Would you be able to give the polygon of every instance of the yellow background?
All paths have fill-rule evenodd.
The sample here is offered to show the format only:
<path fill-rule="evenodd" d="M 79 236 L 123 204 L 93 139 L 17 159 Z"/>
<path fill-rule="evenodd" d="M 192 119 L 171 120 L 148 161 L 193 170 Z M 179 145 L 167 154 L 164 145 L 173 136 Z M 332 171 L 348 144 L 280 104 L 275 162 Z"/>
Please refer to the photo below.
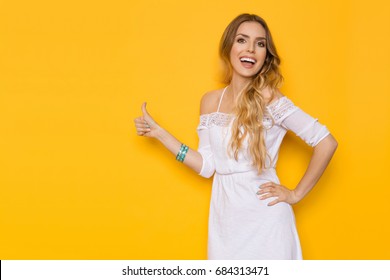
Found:
<path fill-rule="evenodd" d="M 148 110 L 159 123 L 192 148 L 197 146 L 196 128 L 198 121 L 200 97 L 207 91 L 221 87 L 217 49 L 220 36 L 229 22 L 241 12 L 256 13 L 265 18 L 270 27 L 280 54 L 285 82 L 282 91 L 298 105 L 326 125 L 339 142 L 339 147 L 331 164 L 319 183 L 309 196 L 294 207 L 305 259 L 390 259 L 390 189 L 388 184 L 390 151 L 390 85 L 390 4 L 386 1 L 287 1 L 208 1 L 132 1 L 128 0 L 98 1 L 9 1 L 0 1 L 0 259 L 206 259 L 207 223 L 211 181 L 198 176 L 180 163 L 156 141 L 136 136 L 132 120 L 140 114 L 141 102 L 148 101 Z M 293 134 L 288 134 L 282 147 L 278 171 L 283 184 L 292 188 L 301 177 L 310 158 L 311 150 Z"/>

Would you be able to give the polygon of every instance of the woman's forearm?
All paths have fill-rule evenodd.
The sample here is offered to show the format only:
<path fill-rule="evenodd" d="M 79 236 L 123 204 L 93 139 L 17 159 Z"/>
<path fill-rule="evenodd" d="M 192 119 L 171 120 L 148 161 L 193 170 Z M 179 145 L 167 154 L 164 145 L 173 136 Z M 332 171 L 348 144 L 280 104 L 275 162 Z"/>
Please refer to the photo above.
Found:
<path fill-rule="evenodd" d="M 337 142 L 332 135 L 327 135 L 318 145 L 314 147 L 314 151 L 307 169 L 304 175 L 294 190 L 294 193 L 298 201 L 304 198 L 316 184 L 324 172 L 337 148 Z"/>
<path fill-rule="evenodd" d="M 163 128 L 159 127 L 156 131 L 156 135 L 155 138 L 161 142 L 172 154 L 176 156 L 180 150 L 182 143 L 176 138 L 171 134 Z M 192 169 L 197 173 L 199 174 L 202 168 L 203 160 L 201 154 L 197 151 L 190 148 L 189 149 L 184 159 L 183 163 Z"/>

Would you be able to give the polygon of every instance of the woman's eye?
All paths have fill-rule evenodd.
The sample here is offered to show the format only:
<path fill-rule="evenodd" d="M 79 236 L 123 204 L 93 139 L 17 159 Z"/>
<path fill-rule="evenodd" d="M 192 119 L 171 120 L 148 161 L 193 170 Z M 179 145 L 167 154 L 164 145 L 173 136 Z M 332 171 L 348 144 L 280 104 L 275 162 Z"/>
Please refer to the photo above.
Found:
<path fill-rule="evenodd" d="M 265 43 L 261 41 L 262 42 L 258 42 L 258 46 L 261 47 L 265 47 Z"/>
<path fill-rule="evenodd" d="M 239 43 L 243 43 L 246 41 L 242 38 L 240 38 L 236 41 Z"/>

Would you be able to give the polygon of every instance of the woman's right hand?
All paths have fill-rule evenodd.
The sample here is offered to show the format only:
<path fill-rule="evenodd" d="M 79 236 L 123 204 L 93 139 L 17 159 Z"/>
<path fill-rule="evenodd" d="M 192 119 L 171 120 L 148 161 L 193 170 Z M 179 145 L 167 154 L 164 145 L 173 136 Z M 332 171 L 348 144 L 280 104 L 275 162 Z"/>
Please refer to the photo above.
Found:
<path fill-rule="evenodd" d="M 143 115 L 135 119 L 134 120 L 135 126 L 137 131 L 137 135 L 155 138 L 160 127 L 149 114 L 146 109 L 146 102 L 144 102 L 141 107 Z"/>
<path fill-rule="evenodd" d="M 146 109 L 146 103 L 142 103 L 142 111 L 143 115 L 133 120 L 134 121 L 138 136 L 142 136 L 151 137 L 156 139 L 160 142 L 176 157 L 181 148 L 183 144 L 171 134 L 166 130 L 159 126 L 149 114 Z M 192 169 L 198 174 L 201 172 L 203 161 L 202 155 L 198 152 L 196 150 L 188 149 L 188 151 L 183 162 L 186 165 Z"/>

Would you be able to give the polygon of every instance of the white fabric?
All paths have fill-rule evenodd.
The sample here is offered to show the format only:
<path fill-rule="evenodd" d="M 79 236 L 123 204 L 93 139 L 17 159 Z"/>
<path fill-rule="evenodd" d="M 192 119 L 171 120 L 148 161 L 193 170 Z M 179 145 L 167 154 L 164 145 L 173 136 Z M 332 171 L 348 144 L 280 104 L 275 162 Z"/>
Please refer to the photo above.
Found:
<path fill-rule="evenodd" d="M 266 129 L 265 138 L 266 148 L 270 158 L 267 162 L 262 174 L 258 175 L 252 164 L 251 158 L 245 149 L 239 152 L 238 161 L 228 156 L 227 150 L 231 132 L 231 125 L 234 115 L 217 112 L 200 116 L 200 123 L 197 129 L 200 141 L 198 150 L 203 157 L 203 164 L 200 176 L 211 177 L 214 173 L 209 218 L 208 259 L 302 259 L 300 243 L 295 224 L 295 218 L 291 206 L 286 203 L 279 203 L 273 206 L 266 205 L 275 198 L 259 200 L 256 194 L 260 185 L 269 181 L 280 183 L 275 170 L 280 145 L 288 129 L 292 130 L 307 143 L 313 147 L 329 134 L 328 130 L 316 120 L 297 107 L 285 96 L 267 107 L 268 113 L 262 120 Z"/>

